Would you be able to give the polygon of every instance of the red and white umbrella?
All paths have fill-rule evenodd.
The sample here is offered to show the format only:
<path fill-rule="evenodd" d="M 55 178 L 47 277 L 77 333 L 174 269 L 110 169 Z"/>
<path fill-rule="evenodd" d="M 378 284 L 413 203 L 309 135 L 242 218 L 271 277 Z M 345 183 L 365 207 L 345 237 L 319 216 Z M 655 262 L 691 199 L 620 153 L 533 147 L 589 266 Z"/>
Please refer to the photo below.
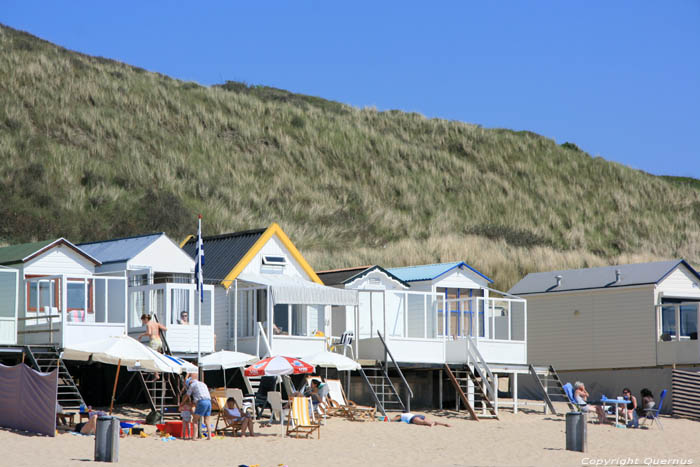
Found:
<path fill-rule="evenodd" d="M 245 375 L 249 377 L 254 376 L 275 376 L 310 373 L 314 373 L 314 366 L 296 358 L 281 356 L 274 356 L 262 360 L 248 367 L 245 371 Z"/>

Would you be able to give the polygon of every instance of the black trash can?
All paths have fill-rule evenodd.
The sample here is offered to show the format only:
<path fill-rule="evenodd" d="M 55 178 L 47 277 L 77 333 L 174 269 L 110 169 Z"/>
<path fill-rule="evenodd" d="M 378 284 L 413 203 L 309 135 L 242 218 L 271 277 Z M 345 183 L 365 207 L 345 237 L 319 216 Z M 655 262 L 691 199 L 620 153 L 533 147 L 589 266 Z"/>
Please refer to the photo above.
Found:
<path fill-rule="evenodd" d="M 120 422 L 118 418 L 110 416 L 99 416 L 97 422 L 95 436 L 95 445 L 94 460 L 106 462 L 118 462 L 118 458 L 120 427 Z"/>
<path fill-rule="evenodd" d="M 587 431 L 586 414 L 582 412 L 570 412 L 566 414 L 566 450 L 582 452 L 586 452 L 587 448 Z"/>

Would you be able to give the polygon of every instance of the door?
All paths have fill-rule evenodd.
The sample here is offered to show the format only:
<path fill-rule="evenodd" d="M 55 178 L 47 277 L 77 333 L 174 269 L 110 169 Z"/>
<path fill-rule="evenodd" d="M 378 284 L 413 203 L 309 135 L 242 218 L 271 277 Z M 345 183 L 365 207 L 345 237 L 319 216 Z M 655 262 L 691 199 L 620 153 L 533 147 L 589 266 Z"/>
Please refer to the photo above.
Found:
<path fill-rule="evenodd" d="M 0 344 L 5 345 L 15 345 L 17 342 L 17 320 L 18 306 L 19 280 L 19 271 L 14 269 L 0 267 Z"/>

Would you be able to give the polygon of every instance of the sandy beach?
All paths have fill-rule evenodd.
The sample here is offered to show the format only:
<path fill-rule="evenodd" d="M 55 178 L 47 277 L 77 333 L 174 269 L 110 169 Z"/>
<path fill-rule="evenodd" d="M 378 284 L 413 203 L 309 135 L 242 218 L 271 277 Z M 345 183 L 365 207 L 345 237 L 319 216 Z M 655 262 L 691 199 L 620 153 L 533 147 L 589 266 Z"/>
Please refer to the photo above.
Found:
<path fill-rule="evenodd" d="M 353 422 L 336 418 L 329 419 L 321 431 L 321 440 L 280 438 L 278 425 L 259 429 L 260 436 L 253 438 L 233 438 L 193 441 L 175 440 L 164 442 L 154 433 L 155 428 L 148 425 L 149 438 L 127 437 L 120 440 L 119 463 L 125 465 L 200 465 L 217 466 L 257 465 L 261 467 L 285 465 L 290 467 L 309 466 L 385 465 L 389 466 L 468 465 L 538 466 L 543 465 L 631 465 L 673 465 L 670 461 L 696 464 L 700 462 L 699 423 L 683 419 L 663 418 L 664 429 L 624 429 L 588 423 L 588 453 L 576 453 L 565 450 L 565 417 L 532 412 L 514 414 L 509 411 L 501 411 L 501 420 L 471 421 L 454 412 L 423 412 L 451 424 L 452 428 L 407 425 L 403 423 L 369 422 Z M 94 459 L 94 437 L 63 433 L 53 438 L 14 432 L 3 429 L 0 433 L 0 445 L 4 446 L 2 466 L 82 465 Z"/>

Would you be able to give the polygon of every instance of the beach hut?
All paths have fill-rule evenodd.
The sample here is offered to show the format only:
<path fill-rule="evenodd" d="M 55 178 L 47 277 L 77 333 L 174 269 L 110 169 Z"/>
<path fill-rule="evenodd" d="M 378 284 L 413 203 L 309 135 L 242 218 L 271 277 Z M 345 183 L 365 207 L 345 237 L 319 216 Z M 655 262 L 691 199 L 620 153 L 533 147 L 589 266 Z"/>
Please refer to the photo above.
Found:
<path fill-rule="evenodd" d="M 0 294 L 9 295 L 13 289 L 12 284 L 17 283 L 16 301 L 11 301 L 9 309 L 14 302 L 17 309 L 14 326 L 17 331 L 16 343 L 22 345 L 42 345 L 47 344 L 58 347 L 81 342 L 88 338 L 104 338 L 123 334 L 126 329 L 124 306 L 126 298 L 126 280 L 124 276 L 107 277 L 96 274 L 96 269 L 101 265 L 100 261 L 64 238 L 53 240 L 22 244 L 0 248 L 0 265 L 17 271 L 16 283 L 5 270 L 6 277 L 1 277 Z M 9 311 L 4 310 L 2 325 L 5 334 L 12 320 L 8 318 Z M 12 336 L 2 336 L 5 342 L 12 341 Z"/>
<path fill-rule="evenodd" d="M 359 295 L 359 308 L 352 321 L 350 311 L 346 310 L 347 326 L 356 336 L 356 353 L 360 359 L 387 364 L 387 357 L 392 357 L 396 364 L 404 368 L 403 373 L 411 387 L 418 388 L 415 397 L 419 404 L 427 406 L 442 406 L 442 385 L 448 368 L 462 369 L 466 364 L 478 374 L 488 374 L 488 381 L 483 383 L 497 411 L 498 403 L 495 387 L 499 375 L 508 377 L 516 387 L 518 374 L 530 373 L 527 363 L 526 333 L 527 305 L 524 299 L 489 288 L 493 281 L 481 272 L 464 262 L 444 263 L 385 269 L 377 265 L 322 271 L 318 274 L 327 285 L 356 290 Z M 473 388 L 464 387 L 465 391 L 473 393 Z M 511 402 L 517 411 L 517 399 Z M 434 381 L 438 381 L 437 388 L 432 387 Z M 383 373 L 375 370 L 372 374 Z"/>
<path fill-rule="evenodd" d="M 269 228 L 203 237 L 206 260 L 203 269 L 205 283 L 215 285 L 215 328 L 217 337 L 216 350 L 234 350 L 262 357 L 269 355 L 284 355 L 298 357 L 326 350 L 332 337 L 332 306 L 357 306 L 357 293 L 324 286 L 312 268 L 278 224 L 273 223 Z M 197 240 L 190 235 L 181 245 L 184 251 L 194 258 Z"/>
<path fill-rule="evenodd" d="M 700 346 L 697 335 L 700 301 L 700 274 L 684 259 L 667 261 L 531 273 L 511 288 L 510 292 L 527 298 L 529 308 L 528 331 L 528 360 L 536 364 L 547 363 L 556 365 L 563 379 L 584 381 L 592 395 L 618 395 L 626 385 L 638 394 L 639 388 L 648 387 L 657 395 L 663 389 L 671 389 L 674 368 L 686 367 L 696 371 L 700 361 Z"/>
<path fill-rule="evenodd" d="M 182 356 L 196 355 L 198 351 L 198 336 L 201 336 L 201 353 L 214 352 L 214 285 L 204 285 L 204 299 L 201 305 L 201 328 L 195 301 L 197 297 L 194 280 L 195 261 L 164 233 L 149 234 L 80 244 L 77 246 L 101 262 L 96 271 L 104 275 L 119 275 L 128 278 L 127 329 L 130 336 L 136 337 L 145 330 L 140 319 L 143 314 L 152 315 L 167 327 L 166 339 L 170 353 Z"/>

